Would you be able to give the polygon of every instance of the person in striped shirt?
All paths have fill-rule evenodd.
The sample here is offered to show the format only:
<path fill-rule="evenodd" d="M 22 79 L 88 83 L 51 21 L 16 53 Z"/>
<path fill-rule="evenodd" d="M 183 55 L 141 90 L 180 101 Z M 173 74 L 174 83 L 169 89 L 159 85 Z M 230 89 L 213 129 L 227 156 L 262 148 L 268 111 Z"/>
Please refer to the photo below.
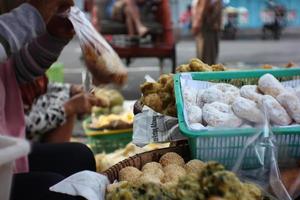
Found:
<path fill-rule="evenodd" d="M 20 90 L 21 85 L 32 82 L 38 77 L 42 76 L 51 64 L 56 61 L 62 50 L 74 35 L 73 27 L 68 19 L 59 17 L 60 13 L 65 11 L 73 5 L 73 0 L 27 0 L 27 2 L 14 9 L 10 12 L 0 16 L 0 134 L 8 136 L 21 138 L 25 139 L 25 127 L 24 112 Z M 75 172 L 86 169 L 91 170 L 95 170 L 95 165 L 92 153 L 78 144 L 74 145 L 69 144 L 54 146 L 49 144 L 47 148 L 36 147 L 32 149 L 30 156 L 29 163 L 26 156 L 15 161 L 13 184 L 10 199 L 14 200 L 25 199 L 36 200 L 59 199 L 79 199 L 70 196 L 54 193 L 49 191 L 49 187 Z M 86 156 L 89 156 L 90 164 L 85 165 Z M 76 159 L 68 159 L 68 157 L 79 157 Z M 37 171 L 42 168 L 47 171 Z M 2 0 L 0 5 L 3 5 L 4 0 Z M 36 165 L 31 165 L 34 161 Z M 75 156 L 72 155 L 76 152 Z"/>

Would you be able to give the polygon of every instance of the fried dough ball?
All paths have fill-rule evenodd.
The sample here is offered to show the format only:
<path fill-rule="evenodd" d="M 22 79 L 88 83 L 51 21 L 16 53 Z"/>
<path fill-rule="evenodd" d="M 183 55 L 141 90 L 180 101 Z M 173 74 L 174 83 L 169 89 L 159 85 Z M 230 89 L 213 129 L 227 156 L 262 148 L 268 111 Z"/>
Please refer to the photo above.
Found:
<path fill-rule="evenodd" d="M 185 176 L 186 174 L 186 172 L 184 168 L 176 164 L 171 164 L 164 167 L 164 170 L 165 174 L 162 181 L 164 183 L 172 182 L 170 183 L 173 183 L 178 182 L 179 178 Z"/>
<path fill-rule="evenodd" d="M 160 163 L 156 162 L 152 162 L 145 164 L 142 169 L 143 172 L 146 171 L 150 170 L 163 169 L 162 165 Z"/>
<path fill-rule="evenodd" d="M 214 71 L 226 71 L 227 70 L 225 66 L 221 64 L 216 64 L 211 66 L 213 72 Z"/>
<path fill-rule="evenodd" d="M 195 159 L 196 160 L 192 160 L 187 163 L 186 163 L 184 167 L 186 171 L 188 174 L 191 173 L 197 173 L 201 171 L 205 166 L 205 163 L 199 160 Z"/>
<path fill-rule="evenodd" d="M 166 167 L 168 165 L 175 164 L 181 166 L 183 166 L 185 164 L 184 160 L 181 156 L 176 153 L 172 152 L 170 152 L 165 154 L 160 158 L 159 163 L 164 167 Z"/>
<path fill-rule="evenodd" d="M 161 181 L 164 176 L 163 168 L 161 164 L 156 162 L 150 162 L 143 166 L 142 171 L 144 176 L 145 175 L 149 175 L 159 178 Z"/>
<path fill-rule="evenodd" d="M 154 94 L 150 94 L 146 96 L 144 96 L 143 101 L 144 104 L 150 107 L 157 112 L 162 112 L 163 108 L 163 104 L 161 100 L 159 95 L 156 93 L 152 93 Z"/>
<path fill-rule="evenodd" d="M 136 184 L 137 182 L 137 185 L 147 184 L 148 183 L 161 184 L 161 181 L 159 177 L 154 176 L 151 174 L 141 174 L 143 175 L 138 178 Z"/>
<path fill-rule="evenodd" d="M 259 199 L 262 195 L 262 193 L 260 189 L 261 188 L 257 188 L 259 187 L 253 184 L 248 183 L 244 183 L 243 186 L 246 191 L 247 191 L 247 195 L 251 198 L 255 199 Z"/>
<path fill-rule="evenodd" d="M 220 197 L 214 196 L 212 197 L 211 197 L 207 200 L 223 200 L 225 199 Z"/>
<path fill-rule="evenodd" d="M 160 76 L 158 82 L 159 83 L 163 85 L 167 84 L 170 80 L 170 79 L 173 80 L 172 77 L 174 76 L 171 74 L 164 74 Z"/>
<path fill-rule="evenodd" d="M 149 95 L 147 94 L 157 93 L 162 87 L 163 86 L 159 83 L 146 82 L 144 83 L 140 86 L 140 88 L 144 96 Z"/>
<path fill-rule="evenodd" d="M 122 169 L 121 169 L 119 173 L 119 181 L 127 181 L 131 183 L 134 183 L 142 174 L 142 172 L 136 168 L 134 167 L 126 167 Z"/>
<path fill-rule="evenodd" d="M 176 72 L 190 72 L 191 70 L 190 66 L 187 64 L 184 64 L 180 65 L 180 66 L 176 68 Z"/>
<path fill-rule="evenodd" d="M 114 183 L 107 186 L 107 192 L 112 192 L 116 190 L 118 188 L 126 185 L 129 183 L 126 181 L 122 181 L 120 182 Z"/>
<path fill-rule="evenodd" d="M 212 71 L 211 67 L 208 65 L 202 62 L 201 60 L 197 59 L 191 59 L 189 66 L 191 70 L 191 71 L 195 72 L 197 71 L 199 72 L 203 72 Z"/>

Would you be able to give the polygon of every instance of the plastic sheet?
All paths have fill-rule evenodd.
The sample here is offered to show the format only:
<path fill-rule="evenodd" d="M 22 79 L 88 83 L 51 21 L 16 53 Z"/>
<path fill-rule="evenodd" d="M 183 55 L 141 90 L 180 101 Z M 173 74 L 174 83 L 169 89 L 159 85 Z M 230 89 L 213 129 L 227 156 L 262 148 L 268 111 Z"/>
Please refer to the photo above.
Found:
<path fill-rule="evenodd" d="M 93 77 L 93 82 L 95 85 L 111 83 L 114 83 L 118 85 L 124 85 L 127 80 L 127 72 L 126 68 L 116 53 L 103 37 L 99 33 L 93 26 L 80 9 L 76 7 L 72 7 L 69 12 L 68 16 L 74 27 L 77 36 L 78 36 L 84 59 L 88 70 L 92 73 Z"/>
<path fill-rule="evenodd" d="M 278 152 L 277 143 L 273 133 L 272 133 L 267 115 L 264 107 L 265 119 L 265 123 L 259 128 L 257 128 L 257 133 L 253 136 L 248 139 L 245 146 L 237 160 L 236 164 L 231 170 L 238 175 L 242 181 L 254 183 L 261 187 L 261 188 L 269 199 L 288 200 L 293 200 L 292 196 L 291 196 L 283 183 L 281 174 L 278 162 Z M 252 159 L 259 163 L 256 167 L 249 168 L 245 165 L 246 161 L 246 154 L 250 151 L 254 151 L 256 156 Z"/>

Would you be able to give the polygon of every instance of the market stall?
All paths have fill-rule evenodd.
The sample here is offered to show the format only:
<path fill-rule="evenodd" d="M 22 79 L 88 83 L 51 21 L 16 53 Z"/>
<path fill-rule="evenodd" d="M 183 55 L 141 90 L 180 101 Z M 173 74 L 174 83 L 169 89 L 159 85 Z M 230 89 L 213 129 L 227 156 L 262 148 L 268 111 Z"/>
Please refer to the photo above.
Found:
<path fill-rule="evenodd" d="M 262 69 L 240 71 L 229 69 L 220 64 L 210 66 L 197 59 L 191 59 L 189 63 L 179 66 L 176 74 L 163 74 L 157 81 L 148 76 L 145 83 L 141 85 L 141 99 L 134 105 L 135 115 L 133 115 L 133 105 L 127 112 L 124 108 L 124 100 L 117 91 L 98 89 L 93 90 L 94 95 L 105 103 L 103 108 L 95 108 L 91 118 L 85 121 L 84 126 L 90 140 L 90 144 L 95 153 L 106 153 L 100 158 L 99 173 L 85 171 L 75 174 L 50 188 L 50 190 L 84 197 L 89 200 L 101 199 L 157 199 L 174 200 L 178 199 L 205 200 L 265 200 L 269 199 L 288 200 L 298 197 L 299 193 L 300 167 L 299 169 L 300 149 L 300 68 L 270 69 L 273 67 L 264 65 Z M 118 57 L 106 43 L 100 42 L 101 47 L 88 43 L 81 43 L 89 70 L 102 67 L 107 74 L 104 80 L 122 84 L 126 79 L 126 73 Z M 171 143 L 169 148 L 157 149 L 165 146 L 152 146 L 155 150 L 149 152 L 143 147 L 155 143 Z M 103 41 L 100 37 L 95 37 L 96 41 Z M 103 160 L 110 162 L 104 167 Z M 134 144 L 124 147 L 130 141 Z M 77 30 L 80 34 L 84 34 L 83 30 Z M 79 20 L 73 15 L 75 21 Z"/>

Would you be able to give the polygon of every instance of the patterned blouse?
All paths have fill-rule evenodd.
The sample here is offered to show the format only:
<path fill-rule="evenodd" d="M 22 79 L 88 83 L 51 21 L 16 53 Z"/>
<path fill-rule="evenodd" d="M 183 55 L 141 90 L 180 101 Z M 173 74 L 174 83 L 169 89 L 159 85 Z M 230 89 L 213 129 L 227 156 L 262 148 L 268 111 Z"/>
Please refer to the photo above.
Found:
<path fill-rule="evenodd" d="M 39 97 L 28 112 L 25 115 L 26 128 L 26 132 L 27 138 L 34 141 L 40 141 L 44 134 L 60 126 L 65 123 L 66 119 L 64 108 L 64 104 L 70 97 L 70 84 L 49 83 L 48 86 L 47 93 Z"/>

